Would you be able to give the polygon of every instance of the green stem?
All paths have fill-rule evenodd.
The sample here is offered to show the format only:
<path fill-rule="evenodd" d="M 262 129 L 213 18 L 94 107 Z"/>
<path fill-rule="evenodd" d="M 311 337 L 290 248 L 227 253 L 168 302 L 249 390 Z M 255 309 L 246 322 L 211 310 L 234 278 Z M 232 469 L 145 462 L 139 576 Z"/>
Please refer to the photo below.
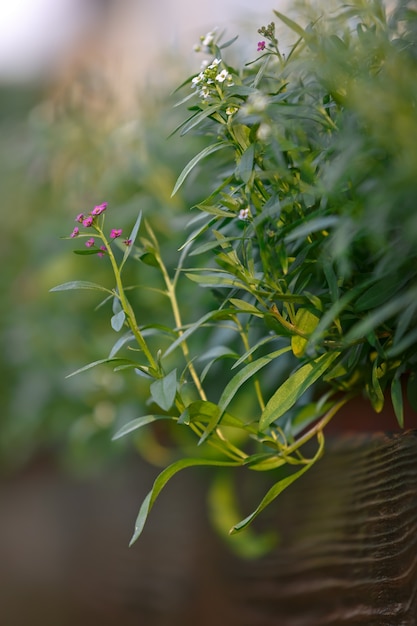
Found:
<path fill-rule="evenodd" d="M 149 364 L 156 374 L 159 368 L 148 347 L 148 346 L 139 329 L 134 312 L 126 296 L 121 278 L 120 272 L 112 249 L 102 230 L 97 224 L 93 226 L 103 242 L 109 257 L 112 267 L 116 282 L 116 287 L 117 293 L 115 294 L 118 298 L 122 307 L 122 308 L 126 315 L 128 324 L 140 348 L 143 352 L 148 360 Z"/>

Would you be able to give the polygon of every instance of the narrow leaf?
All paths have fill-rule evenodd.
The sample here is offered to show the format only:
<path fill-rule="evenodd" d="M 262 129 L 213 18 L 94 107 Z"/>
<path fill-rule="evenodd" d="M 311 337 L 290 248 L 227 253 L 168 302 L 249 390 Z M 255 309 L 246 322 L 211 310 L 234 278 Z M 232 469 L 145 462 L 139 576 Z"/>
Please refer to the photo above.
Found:
<path fill-rule="evenodd" d="M 113 435 L 112 440 L 116 440 L 128 434 L 137 430 L 150 423 L 161 420 L 173 420 L 174 418 L 168 415 L 147 415 L 135 419 L 130 421 L 122 427 Z"/>
<path fill-rule="evenodd" d="M 397 420 L 400 428 L 404 428 L 404 419 L 403 396 L 401 382 L 400 378 L 396 376 L 392 381 L 391 388 L 391 395 L 392 403 Z"/>
<path fill-rule="evenodd" d="M 136 541 L 141 534 L 147 518 L 154 504 L 156 499 L 169 480 L 178 472 L 186 468 L 196 466 L 207 466 L 230 467 L 240 466 L 241 462 L 209 460 L 198 458 L 182 459 L 174 463 L 161 472 L 155 481 L 151 490 L 144 500 L 140 508 L 136 521 L 133 535 L 129 545 L 130 547 Z"/>
<path fill-rule="evenodd" d="M 92 282 L 86 281 L 71 281 L 59 285 L 50 289 L 51 292 L 59 291 L 74 290 L 80 289 L 93 290 L 103 291 L 112 295 L 112 291 L 98 284 Z"/>
<path fill-rule="evenodd" d="M 140 211 L 131 232 L 127 240 L 130 242 L 129 245 L 126 245 L 122 261 L 121 262 L 119 270 L 121 272 L 123 267 L 133 248 L 140 226 L 141 222 L 142 215 L 142 211 Z"/>
<path fill-rule="evenodd" d="M 306 31 L 294 21 L 284 14 L 283 14 L 276 10 L 274 10 L 275 15 L 285 24 L 302 38 L 306 38 Z"/>
<path fill-rule="evenodd" d="M 221 411 L 224 411 L 239 389 L 248 379 L 252 377 L 261 369 L 283 354 L 290 350 L 290 346 L 285 346 L 285 347 L 261 357 L 256 360 L 249 363 L 238 372 L 229 382 L 224 389 L 218 403 Z"/>
<path fill-rule="evenodd" d="M 339 352 L 329 352 L 307 363 L 293 373 L 278 389 L 269 400 L 261 417 L 259 425 L 259 429 L 262 431 L 266 430 L 270 424 L 287 412 L 298 400 L 308 388 L 316 382 L 329 368 L 339 355 Z"/>
<path fill-rule="evenodd" d="M 240 522 L 232 527 L 229 534 L 233 534 L 241 531 L 251 524 L 254 519 L 275 499 L 288 487 L 298 479 L 313 466 L 314 463 L 319 459 L 322 454 L 324 446 L 324 435 L 319 431 L 317 438 L 318 438 L 319 446 L 318 451 L 310 463 L 304 466 L 298 471 L 283 479 L 282 479 L 273 485 L 263 498 L 258 506 L 250 515 Z"/>
<path fill-rule="evenodd" d="M 172 193 L 171 196 L 174 196 L 182 185 L 188 175 L 194 168 L 202 159 L 219 150 L 230 145 L 226 142 L 222 141 L 211 145 L 205 148 L 192 159 L 185 167 L 182 171 L 177 180 Z"/>
<path fill-rule="evenodd" d="M 90 363 L 75 371 L 67 375 L 66 379 L 84 372 L 97 366 L 103 364 L 107 364 L 112 363 L 120 365 L 125 365 L 129 366 L 138 367 L 138 364 L 130 360 L 121 358 L 104 358 L 106 359 L 101 359 Z"/>

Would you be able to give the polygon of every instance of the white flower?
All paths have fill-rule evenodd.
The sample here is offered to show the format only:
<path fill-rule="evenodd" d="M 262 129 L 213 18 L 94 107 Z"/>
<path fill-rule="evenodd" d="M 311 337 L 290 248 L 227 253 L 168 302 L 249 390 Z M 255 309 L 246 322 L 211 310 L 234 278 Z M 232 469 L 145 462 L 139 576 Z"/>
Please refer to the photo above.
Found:
<path fill-rule="evenodd" d="M 199 93 L 202 98 L 206 99 L 210 97 L 210 91 L 209 89 L 205 84 L 201 89 Z"/>
<path fill-rule="evenodd" d="M 206 59 L 204 59 L 201 64 L 201 68 L 199 68 L 203 71 L 208 67 L 209 61 Z"/>
<path fill-rule="evenodd" d="M 228 73 L 226 69 L 223 69 L 216 77 L 216 81 L 220 82 L 224 82 L 228 77 Z"/>
<path fill-rule="evenodd" d="M 256 94 L 252 94 L 250 95 L 244 108 L 244 112 L 247 114 L 261 113 L 260 112 L 264 111 L 268 104 L 268 100 L 261 92 Z"/>
<path fill-rule="evenodd" d="M 215 32 L 216 31 L 210 31 L 201 39 L 202 43 L 202 45 L 208 47 L 214 42 Z"/>
<path fill-rule="evenodd" d="M 221 59 L 215 58 L 209 66 L 208 64 L 208 69 L 214 69 L 221 63 Z"/>
<path fill-rule="evenodd" d="M 204 77 L 203 73 L 200 73 L 192 79 L 191 83 L 193 88 L 195 88 L 199 86 L 202 81 L 203 83 Z"/>
<path fill-rule="evenodd" d="M 265 123 L 261 123 L 258 129 L 256 134 L 257 138 L 261 141 L 265 141 L 270 137 L 272 130 L 269 124 Z"/>
<path fill-rule="evenodd" d="M 247 221 L 250 219 L 251 215 L 249 207 L 242 209 L 239 212 L 238 218 L 243 221 Z"/>
<path fill-rule="evenodd" d="M 229 105 L 226 110 L 226 114 L 230 116 L 234 114 L 238 111 L 238 107 L 233 105 Z"/>

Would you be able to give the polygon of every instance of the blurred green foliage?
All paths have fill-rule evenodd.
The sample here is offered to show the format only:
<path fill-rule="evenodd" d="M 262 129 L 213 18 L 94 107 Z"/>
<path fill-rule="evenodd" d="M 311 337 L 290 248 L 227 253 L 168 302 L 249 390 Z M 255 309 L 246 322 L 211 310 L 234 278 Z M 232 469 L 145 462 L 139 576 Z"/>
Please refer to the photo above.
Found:
<path fill-rule="evenodd" d="M 109 350 L 112 332 L 106 312 L 99 308 L 92 317 L 88 314 L 97 304 L 95 298 L 77 293 L 67 301 L 49 293 L 49 289 L 64 278 L 88 279 L 89 271 L 105 281 L 105 273 L 97 258 L 79 258 L 59 239 L 71 231 L 75 215 L 102 201 L 109 201 L 126 230 L 140 209 L 149 216 L 172 262 L 183 236 L 184 219 L 195 196 L 170 198 L 177 174 L 199 144 L 198 138 L 192 145 L 169 140 L 169 135 L 176 124 L 176 113 L 168 96 L 169 86 L 164 84 L 164 93 L 137 94 L 140 107 L 134 114 L 121 108 L 104 79 L 82 70 L 69 80 L 57 85 L 2 86 L 0 97 L 0 180 L 3 210 L 1 329 L 1 394 L 3 408 L 0 419 L 0 467 L 5 471 L 18 467 L 37 454 L 45 452 L 73 468 L 91 467 L 118 458 L 126 449 L 126 443 L 110 442 L 116 419 L 123 421 L 136 415 L 140 392 L 119 373 L 97 370 L 76 379 L 64 379 L 67 374 Z M 147 316 L 163 318 L 163 307 L 159 297 L 149 294 L 139 302 Z"/>

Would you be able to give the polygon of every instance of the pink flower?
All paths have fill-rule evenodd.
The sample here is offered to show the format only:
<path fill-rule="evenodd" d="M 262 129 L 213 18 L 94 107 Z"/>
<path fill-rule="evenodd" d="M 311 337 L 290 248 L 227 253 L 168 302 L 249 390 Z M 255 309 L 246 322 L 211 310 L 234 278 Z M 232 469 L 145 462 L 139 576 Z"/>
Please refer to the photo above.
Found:
<path fill-rule="evenodd" d="M 94 238 L 91 238 L 87 240 L 85 244 L 86 246 L 86 247 L 90 248 L 94 246 L 95 242 Z"/>
<path fill-rule="evenodd" d="M 107 203 L 106 202 L 99 205 L 95 206 L 91 213 L 92 216 L 97 216 L 104 212 L 105 211 L 107 207 Z"/>
<path fill-rule="evenodd" d="M 94 218 L 91 216 L 89 216 L 82 220 L 82 222 L 84 227 L 90 227 L 92 225 L 93 221 Z"/>
<path fill-rule="evenodd" d="M 106 248 L 103 244 L 101 247 L 100 245 L 100 250 L 97 254 L 97 256 L 102 257 L 103 257 L 106 251 Z"/>
<path fill-rule="evenodd" d="M 122 229 L 112 229 L 110 233 L 110 238 L 114 239 L 120 237 L 122 233 Z"/>
<path fill-rule="evenodd" d="M 78 214 L 75 220 L 77 222 L 81 223 L 84 219 L 84 215 L 81 213 L 79 214 Z"/>
<path fill-rule="evenodd" d="M 259 41 L 257 47 L 257 51 L 262 51 L 264 50 L 266 46 L 266 42 L 264 41 Z"/>
<path fill-rule="evenodd" d="M 130 239 L 126 239 L 122 242 L 127 246 L 130 246 L 132 244 L 132 240 Z"/>
<path fill-rule="evenodd" d="M 78 236 L 79 232 L 79 228 L 77 227 L 75 227 L 72 232 L 70 236 L 72 238 L 76 238 L 74 237 Z"/>

